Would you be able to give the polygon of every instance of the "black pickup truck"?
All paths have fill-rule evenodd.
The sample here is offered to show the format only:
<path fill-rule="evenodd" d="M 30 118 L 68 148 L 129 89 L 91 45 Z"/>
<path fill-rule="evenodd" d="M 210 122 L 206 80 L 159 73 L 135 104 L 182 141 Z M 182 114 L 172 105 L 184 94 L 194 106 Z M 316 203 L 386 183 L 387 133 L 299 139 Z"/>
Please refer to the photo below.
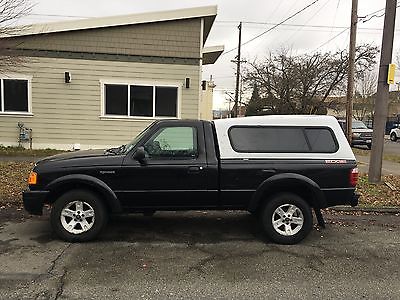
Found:
<path fill-rule="evenodd" d="M 358 175 L 355 158 L 336 118 L 324 116 L 265 116 L 212 121 L 192 120 L 156 120 L 131 142 L 120 147 L 103 150 L 88 150 L 61 154 L 46 158 L 38 162 L 29 176 L 29 189 L 23 193 L 24 206 L 29 213 L 41 215 L 44 204 L 50 204 L 52 208 L 50 220 L 54 231 L 63 239 L 69 241 L 86 241 L 95 238 L 105 226 L 109 215 L 123 213 L 140 213 L 151 214 L 156 211 L 169 210 L 247 210 L 260 218 L 262 226 L 269 238 L 277 243 L 292 244 L 301 241 L 312 229 L 312 207 L 316 210 L 340 204 L 358 205 L 358 198 L 355 191 Z"/>

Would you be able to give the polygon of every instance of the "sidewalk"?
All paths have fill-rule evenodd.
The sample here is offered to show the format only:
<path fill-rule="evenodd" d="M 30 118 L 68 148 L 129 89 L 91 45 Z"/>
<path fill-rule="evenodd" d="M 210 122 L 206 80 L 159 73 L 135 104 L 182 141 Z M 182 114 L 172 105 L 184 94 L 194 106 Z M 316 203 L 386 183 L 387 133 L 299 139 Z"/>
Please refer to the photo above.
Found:
<path fill-rule="evenodd" d="M 400 163 L 398 163 L 391 161 L 387 161 L 383 160 L 382 163 L 382 174 L 385 175 L 396 175 L 400 176 Z M 358 167 L 360 171 L 360 173 L 368 173 L 369 164 L 369 160 L 370 160 L 369 156 L 356 155 L 356 158 L 358 163 Z"/>

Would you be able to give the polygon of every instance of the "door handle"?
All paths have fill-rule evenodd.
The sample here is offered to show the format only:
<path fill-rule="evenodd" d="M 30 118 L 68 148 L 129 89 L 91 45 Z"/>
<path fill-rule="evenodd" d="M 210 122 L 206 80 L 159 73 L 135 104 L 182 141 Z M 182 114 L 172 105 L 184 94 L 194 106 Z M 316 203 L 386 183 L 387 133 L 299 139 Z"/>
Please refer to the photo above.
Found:
<path fill-rule="evenodd" d="M 201 172 L 199 171 L 203 170 L 203 167 L 201 166 L 190 166 L 192 167 L 188 167 L 188 169 L 187 173 L 190 174 L 197 174 Z"/>
<path fill-rule="evenodd" d="M 261 174 L 273 174 L 277 172 L 277 170 L 275 169 L 263 169 L 259 172 L 261 172 Z"/>

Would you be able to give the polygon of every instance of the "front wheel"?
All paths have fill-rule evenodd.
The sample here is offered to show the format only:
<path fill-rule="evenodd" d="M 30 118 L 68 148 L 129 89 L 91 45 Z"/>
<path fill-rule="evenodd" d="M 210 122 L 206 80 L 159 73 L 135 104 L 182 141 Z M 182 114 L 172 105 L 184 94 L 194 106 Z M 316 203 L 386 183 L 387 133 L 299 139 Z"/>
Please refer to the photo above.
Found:
<path fill-rule="evenodd" d="M 394 142 L 396 142 L 397 141 L 397 137 L 395 133 L 393 132 L 390 136 L 390 140 Z"/>
<path fill-rule="evenodd" d="M 95 239 L 105 226 L 107 222 L 107 213 L 103 204 L 96 194 L 85 190 L 72 190 L 64 194 L 57 199 L 52 207 L 50 219 L 52 227 L 56 234 L 62 239 L 69 242 L 83 242 Z"/>
<path fill-rule="evenodd" d="M 312 215 L 310 206 L 300 197 L 291 193 L 282 193 L 274 196 L 264 205 L 260 215 L 263 228 L 268 237 L 273 241 L 280 244 L 295 244 L 303 240 L 308 235 L 312 228 Z"/>

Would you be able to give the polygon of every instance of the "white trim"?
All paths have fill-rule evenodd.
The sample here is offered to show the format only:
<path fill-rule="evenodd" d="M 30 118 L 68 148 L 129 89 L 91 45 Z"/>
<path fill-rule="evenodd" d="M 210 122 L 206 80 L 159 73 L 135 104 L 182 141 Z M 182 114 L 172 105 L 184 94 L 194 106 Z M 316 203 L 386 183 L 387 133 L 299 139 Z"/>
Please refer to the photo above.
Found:
<path fill-rule="evenodd" d="M 31 75 L 27 75 L 16 73 L 8 73 L 0 75 L 1 87 L 0 93 L 1 105 L 0 116 L 5 116 L 9 115 L 16 116 L 14 115 L 30 117 L 33 116 L 32 109 L 32 80 L 33 76 Z M 27 102 L 28 111 L 24 112 L 20 111 L 5 111 L 4 92 L 4 79 L 7 80 L 26 80 L 27 82 L 27 98 L 28 104 Z"/>
<path fill-rule="evenodd" d="M 0 112 L 0 116 L 3 117 L 16 117 L 14 116 L 23 117 L 33 117 L 34 115 L 33 113 L 25 112 Z"/>
<path fill-rule="evenodd" d="M 168 21 L 188 19 L 206 17 L 215 19 L 217 12 L 217 5 L 212 6 L 208 6 L 191 8 L 175 10 L 126 15 L 112 16 L 97 18 L 92 18 L 39 24 L 34 24 L 17 28 L 15 36 L 20 36 L 69 31 L 119 26 L 139 24 L 159 22 Z"/>
<path fill-rule="evenodd" d="M 98 117 L 102 120 L 114 120 L 118 119 L 120 120 L 147 121 L 161 120 L 168 119 L 174 120 L 180 118 L 174 117 L 151 117 L 135 116 L 131 116 L 113 115 L 107 115 L 103 116 L 101 115 Z"/>
<path fill-rule="evenodd" d="M 100 79 L 101 99 L 101 110 L 100 108 L 101 115 L 98 117 L 103 120 L 112 119 L 133 120 L 135 119 L 142 120 L 173 119 L 180 119 L 181 117 L 182 82 L 176 81 L 168 81 L 158 80 L 150 82 L 149 80 L 145 81 L 141 80 L 131 80 L 114 78 L 112 79 Z M 152 117 L 142 116 L 130 116 L 130 85 L 145 86 L 153 87 L 153 97 L 152 101 L 153 107 L 153 112 Z M 104 92 L 106 84 L 115 85 L 128 85 L 128 115 L 110 115 L 106 114 L 106 110 L 105 105 L 106 105 L 105 92 Z M 156 87 L 172 87 L 177 88 L 177 109 L 176 107 L 177 116 L 173 117 L 161 116 L 162 117 L 155 116 L 156 110 Z"/>
<path fill-rule="evenodd" d="M 197 119 L 200 119 L 201 114 L 201 110 L 200 103 L 202 99 L 202 88 L 200 83 L 202 82 L 202 74 L 203 56 L 202 54 L 203 50 L 203 46 L 201 46 L 200 49 L 199 58 L 200 56 L 199 63 L 199 77 L 200 81 L 198 84 L 198 92 L 197 111 Z M 200 39 L 200 45 L 202 45 L 204 34 L 204 18 L 201 19 Z"/>

